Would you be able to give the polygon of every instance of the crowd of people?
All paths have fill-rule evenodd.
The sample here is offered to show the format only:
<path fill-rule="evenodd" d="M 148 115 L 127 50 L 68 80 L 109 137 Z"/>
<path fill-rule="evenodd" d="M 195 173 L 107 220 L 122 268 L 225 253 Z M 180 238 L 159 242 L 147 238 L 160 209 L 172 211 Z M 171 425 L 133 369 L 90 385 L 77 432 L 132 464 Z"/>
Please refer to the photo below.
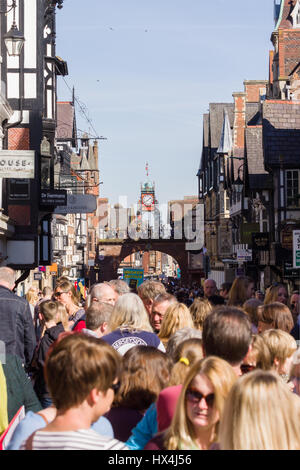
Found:
<path fill-rule="evenodd" d="M 231 283 L 223 283 L 218 290 L 214 279 L 206 279 L 202 285 L 183 286 L 177 281 L 161 282 L 157 280 L 145 280 L 134 293 L 122 279 L 95 284 L 89 290 L 84 300 L 67 277 L 58 278 L 54 288 L 45 287 L 40 294 L 32 287 L 24 299 L 14 294 L 15 272 L 6 267 L 0 267 L 0 340 L 5 346 L 5 358 L 0 358 L 0 435 L 6 431 L 20 407 L 24 407 L 25 415 L 16 426 L 7 446 L 10 450 L 223 450 L 300 450 L 300 351 L 298 347 L 300 324 L 300 292 L 288 292 L 285 284 L 274 284 L 263 292 L 255 290 L 254 280 L 244 276 L 238 277 Z"/>

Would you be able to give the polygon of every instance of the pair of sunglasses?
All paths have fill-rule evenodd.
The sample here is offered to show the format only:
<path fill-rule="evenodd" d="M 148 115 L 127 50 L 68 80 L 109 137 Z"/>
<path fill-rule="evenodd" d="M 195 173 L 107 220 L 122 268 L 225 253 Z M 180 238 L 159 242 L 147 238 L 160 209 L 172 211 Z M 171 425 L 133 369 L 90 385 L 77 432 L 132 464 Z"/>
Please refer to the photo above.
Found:
<path fill-rule="evenodd" d="M 119 380 L 117 383 L 113 383 L 109 388 L 110 388 L 114 391 L 115 395 L 119 390 L 121 385 L 121 383 Z"/>
<path fill-rule="evenodd" d="M 242 374 L 245 374 L 250 372 L 254 370 L 255 368 L 255 366 L 254 365 L 246 364 L 242 364 L 240 367 Z"/>
<path fill-rule="evenodd" d="M 54 297 L 59 297 L 64 293 L 69 293 L 65 291 L 61 291 L 63 292 L 58 292 L 54 293 Z"/>
<path fill-rule="evenodd" d="M 186 393 L 186 396 L 187 400 L 194 404 L 198 404 L 203 398 L 205 400 L 208 407 L 213 407 L 215 398 L 215 394 L 213 393 L 206 395 L 204 395 L 196 390 L 192 389 L 188 389 Z"/>

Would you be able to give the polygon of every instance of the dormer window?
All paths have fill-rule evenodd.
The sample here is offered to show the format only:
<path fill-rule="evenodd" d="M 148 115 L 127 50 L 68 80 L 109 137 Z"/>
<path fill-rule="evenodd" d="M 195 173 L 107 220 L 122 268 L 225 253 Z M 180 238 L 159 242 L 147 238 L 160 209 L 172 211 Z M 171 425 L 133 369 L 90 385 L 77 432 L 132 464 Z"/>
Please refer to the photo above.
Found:
<path fill-rule="evenodd" d="M 293 20 L 293 27 L 296 28 L 300 28 L 300 4 L 299 0 L 297 0 L 294 7 L 293 11 L 291 12 L 291 16 Z"/>

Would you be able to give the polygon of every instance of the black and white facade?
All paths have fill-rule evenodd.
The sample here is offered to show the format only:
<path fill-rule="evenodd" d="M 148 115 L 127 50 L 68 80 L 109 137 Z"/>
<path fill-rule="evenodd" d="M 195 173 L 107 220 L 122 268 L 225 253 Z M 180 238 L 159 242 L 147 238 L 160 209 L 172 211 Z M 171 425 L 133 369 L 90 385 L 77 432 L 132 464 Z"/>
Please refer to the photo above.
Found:
<path fill-rule="evenodd" d="M 52 253 L 51 244 L 50 223 L 55 204 L 55 197 L 58 201 L 64 195 L 54 194 L 54 177 L 56 114 L 56 87 L 57 75 L 65 75 L 67 71 L 66 63 L 56 58 L 55 35 L 55 23 L 56 7 L 61 8 L 64 0 L 17 0 L 16 21 L 19 30 L 24 34 L 25 42 L 20 57 L 7 56 L 3 36 L 12 24 L 13 12 L 1 16 L 1 54 L 2 58 L 1 71 L 1 92 L 12 112 L 1 113 L 0 131 L 3 128 L 3 148 L 12 152 L 32 151 L 34 161 L 34 172 L 31 178 L 22 178 L 21 173 L 15 178 L 3 178 L 3 198 L 2 207 L 14 227 L 14 232 L 7 245 L 5 264 L 21 270 L 31 269 L 39 265 L 51 264 Z M 2 8 L 7 7 L 11 2 L 2 1 Z"/>

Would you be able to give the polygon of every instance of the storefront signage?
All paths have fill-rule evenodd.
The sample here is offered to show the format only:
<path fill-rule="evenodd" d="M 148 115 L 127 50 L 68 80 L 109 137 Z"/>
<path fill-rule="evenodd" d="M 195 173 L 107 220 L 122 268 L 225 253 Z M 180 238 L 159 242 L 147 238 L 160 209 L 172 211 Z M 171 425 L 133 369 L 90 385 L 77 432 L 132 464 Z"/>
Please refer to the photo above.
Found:
<path fill-rule="evenodd" d="M 124 268 L 123 271 L 123 277 L 124 281 L 128 284 L 130 288 L 136 289 L 143 282 L 144 278 L 144 270 L 142 269 Z"/>
<path fill-rule="evenodd" d="M 294 230 L 293 233 L 293 268 L 298 269 L 300 269 L 300 230 Z"/>
<path fill-rule="evenodd" d="M 238 263 L 243 263 L 248 261 L 252 261 L 252 251 L 251 249 L 245 250 L 247 249 L 239 249 L 241 250 L 237 250 L 237 259 Z"/>
<path fill-rule="evenodd" d="M 40 205 L 43 206 L 56 206 L 65 205 L 67 201 L 67 192 L 63 190 L 42 190 L 41 192 L 40 201 Z"/>
<path fill-rule="evenodd" d="M 59 214 L 84 213 L 92 213 L 96 211 L 97 207 L 97 200 L 94 195 L 86 194 L 68 194 L 67 197 L 66 203 L 57 205 L 58 207 L 55 208 L 54 213 Z"/>
<path fill-rule="evenodd" d="M 281 244 L 284 249 L 291 250 L 293 249 L 293 231 L 292 226 L 286 226 L 281 232 Z"/>
<path fill-rule="evenodd" d="M 269 249 L 269 241 L 270 243 L 269 233 L 267 232 L 264 232 L 260 233 L 252 233 L 252 248 L 257 251 L 268 251 Z"/>
<path fill-rule="evenodd" d="M 35 159 L 35 152 L 28 150 L 0 150 L 0 178 L 29 179 L 34 179 Z"/>

